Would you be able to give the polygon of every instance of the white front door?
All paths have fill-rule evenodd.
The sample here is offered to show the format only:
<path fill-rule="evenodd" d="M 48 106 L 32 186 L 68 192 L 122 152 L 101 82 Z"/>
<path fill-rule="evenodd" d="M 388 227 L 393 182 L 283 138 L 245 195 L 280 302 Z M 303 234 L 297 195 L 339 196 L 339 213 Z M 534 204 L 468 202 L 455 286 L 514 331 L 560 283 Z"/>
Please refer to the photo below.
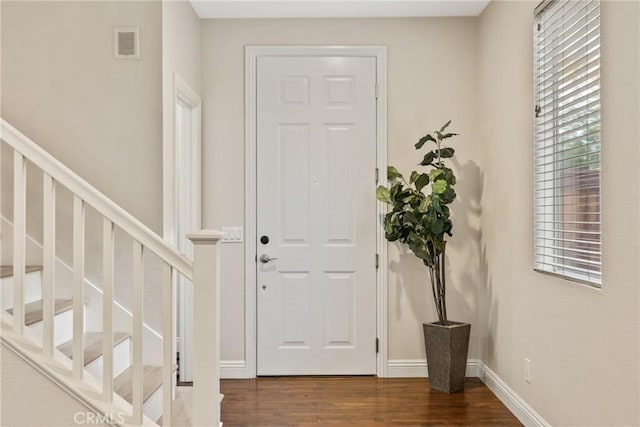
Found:
<path fill-rule="evenodd" d="M 376 145 L 376 58 L 372 57 L 258 57 L 257 65 L 257 375 L 357 375 L 376 373 L 376 207 L 375 191 Z"/>

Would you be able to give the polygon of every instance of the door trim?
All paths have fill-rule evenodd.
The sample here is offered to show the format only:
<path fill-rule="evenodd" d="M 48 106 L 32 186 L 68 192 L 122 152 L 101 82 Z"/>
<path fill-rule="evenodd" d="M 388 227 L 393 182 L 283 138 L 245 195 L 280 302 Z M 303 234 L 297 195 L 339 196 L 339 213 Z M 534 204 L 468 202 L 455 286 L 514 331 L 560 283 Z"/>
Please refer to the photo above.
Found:
<path fill-rule="evenodd" d="M 257 58 L 261 57 L 274 56 L 295 56 L 299 57 L 322 56 L 375 57 L 376 61 L 376 72 L 378 88 L 376 123 L 377 121 L 376 162 L 379 172 L 379 183 L 386 183 L 387 159 L 387 53 L 386 46 L 245 46 L 245 53 L 245 344 L 246 378 L 255 378 L 257 370 L 257 344 L 256 263 L 257 249 L 256 244 L 257 180 L 256 129 L 257 112 L 256 101 Z M 377 356 L 377 376 L 387 377 L 387 246 L 382 227 L 383 216 L 386 212 L 386 206 L 379 200 L 376 204 L 377 216 L 376 239 L 379 258 L 376 289 L 377 298 L 376 327 L 379 340 L 379 352 Z M 372 349 L 376 343 L 371 343 Z"/>
<path fill-rule="evenodd" d="M 192 204 L 191 209 L 192 220 L 197 231 L 201 228 L 201 153 L 202 149 L 201 132 L 201 120 L 202 102 L 200 97 L 177 73 L 173 73 L 173 87 L 172 106 L 173 132 L 170 147 L 165 147 L 163 153 L 165 164 L 170 167 L 164 174 L 168 182 L 163 192 L 165 202 L 164 213 L 164 238 L 176 247 L 178 243 L 177 224 L 179 219 L 177 202 L 179 192 L 190 192 Z M 178 288 L 177 276 L 173 275 L 174 329 L 177 338 L 174 347 L 173 353 L 181 352 L 179 367 L 183 381 L 191 381 L 192 361 L 192 351 L 190 347 L 193 341 L 192 332 L 192 320 L 189 315 L 192 307 L 192 293 L 182 287 Z M 178 184 L 178 178 L 182 173 L 178 154 L 179 148 L 178 144 L 179 140 L 178 111 L 176 105 L 180 100 L 191 108 L 193 114 L 191 122 L 193 147 L 190 160 L 190 171 L 194 185 L 189 188 Z"/>
<path fill-rule="evenodd" d="M 177 144 L 178 138 L 177 134 L 178 124 L 177 110 L 175 106 L 179 99 L 193 108 L 195 119 L 192 124 L 196 138 L 196 152 L 200 154 L 192 158 L 192 169 L 196 182 L 196 187 L 189 190 L 197 198 L 191 198 L 198 201 L 193 208 L 196 213 L 196 223 L 201 224 L 201 167 L 200 163 L 201 145 L 201 120 L 202 102 L 199 96 L 177 73 L 173 73 L 173 91 L 171 99 L 171 118 L 173 125 L 171 139 L 163 144 L 163 238 L 174 245 L 176 241 L 176 193 L 178 189 L 176 183 L 176 178 L 178 174 L 177 156 L 175 154 L 178 149 Z"/>

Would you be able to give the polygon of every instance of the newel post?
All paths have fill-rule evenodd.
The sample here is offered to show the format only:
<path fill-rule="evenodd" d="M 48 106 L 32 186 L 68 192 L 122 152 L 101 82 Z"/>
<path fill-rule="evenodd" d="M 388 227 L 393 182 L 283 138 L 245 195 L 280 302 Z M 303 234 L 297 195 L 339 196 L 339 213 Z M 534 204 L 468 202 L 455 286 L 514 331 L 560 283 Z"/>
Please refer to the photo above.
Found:
<path fill-rule="evenodd" d="M 194 259 L 193 264 L 193 410 L 192 425 L 218 427 L 220 422 L 220 382 L 219 363 L 220 357 L 219 344 L 220 338 L 219 309 L 220 305 L 219 278 L 219 242 L 223 236 L 223 232 L 212 230 L 203 230 L 187 235 L 193 244 Z"/>

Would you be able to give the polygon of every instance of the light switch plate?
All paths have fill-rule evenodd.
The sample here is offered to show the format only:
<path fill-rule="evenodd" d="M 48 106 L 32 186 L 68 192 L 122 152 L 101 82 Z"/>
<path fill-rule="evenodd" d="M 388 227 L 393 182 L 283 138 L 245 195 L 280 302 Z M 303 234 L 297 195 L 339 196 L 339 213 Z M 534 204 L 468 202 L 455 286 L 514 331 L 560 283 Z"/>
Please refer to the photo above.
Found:
<path fill-rule="evenodd" d="M 243 243 L 243 226 L 227 226 L 225 227 L 221 227 L 221 231 L 225 234 L 222 240 L 223 243 Z"/>

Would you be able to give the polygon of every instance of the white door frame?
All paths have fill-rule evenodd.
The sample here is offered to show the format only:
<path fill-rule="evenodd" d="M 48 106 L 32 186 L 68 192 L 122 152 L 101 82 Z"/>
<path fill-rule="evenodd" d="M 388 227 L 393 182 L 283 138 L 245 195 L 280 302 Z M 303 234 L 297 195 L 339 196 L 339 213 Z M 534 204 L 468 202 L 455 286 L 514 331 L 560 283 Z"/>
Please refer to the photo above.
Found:
<path fill-rule="evenodd" d="M 326 56 L 376 57 L 377 93 L 377 124 L 376 159 L 380 183 L 386 183 L 387 157 L 387 131 L 386 74 L 387 70 L 386 55 L 386 46 L 245 46 L 245 242 L 245 344 L 246 378 L 255 378 L 257 367 L 257 351 L 256 258 L 257 254 L 256 239 L 256 217 L 257 213 L 256 168 L 257 164 L 256 147 L 256 123 L 257 115 L 256 100 L 257 58 L 268 56 L 295 56 L 299 57 Z M 377 295 L 377 336 L 379 340 L 379 352 L 377 356 L 377 376 L 387 377 L 387 246 L 382 227 L 383 216 L 387 209 L 384 203 L 377 201 L 377 252 L 379 256 L 379 264 L 376 289 Z"/>
<path fill-rule="evenodd" d="M 164 223 L 165 225 L 164 236 L 172 245 L 177 246 L 179 237 L 177 233 L 179 216 L 177 202 L 179 192 L 190 192 L 192 201 L 191 212 L 193 223 L 197 229 L 201 228 L 201 99 L 196 92 L 174 72 L 173 79 L 173 90 L 172 104 L 173 114 L 173 137 L 170 146 L 165 146 L 165 164 L 170 165 L 167 180 L 168 185 L 164 187 L 165 213 Z M 177 278 L 174 274 L 174 293 L 173 297 L 175 318 L 174 329 L 180 339 L 179 343 L 175 343 L 181 355 L 179 370 L 188 376 L 182 380 L 190 380 L 189 375 L 191 371 L 191 355 L 186 347 L 186 342 L 192 342 L 192 323 L 188 314 L 192 309 L 192 294 L 183 288 L 177 289 Z M 178 183 L 178 177 L 183 173 L 180 163 L 180 159 L 177 154 L 179 150 L 179 121 L 177 105 L 180 100 L 192 109 L 191 129 L 194 137 L 190 161 L 190 171 L 194 185 L 190 188 L 180 187 Z M 178 315 L 181 320 L 178 324 Z"/>

